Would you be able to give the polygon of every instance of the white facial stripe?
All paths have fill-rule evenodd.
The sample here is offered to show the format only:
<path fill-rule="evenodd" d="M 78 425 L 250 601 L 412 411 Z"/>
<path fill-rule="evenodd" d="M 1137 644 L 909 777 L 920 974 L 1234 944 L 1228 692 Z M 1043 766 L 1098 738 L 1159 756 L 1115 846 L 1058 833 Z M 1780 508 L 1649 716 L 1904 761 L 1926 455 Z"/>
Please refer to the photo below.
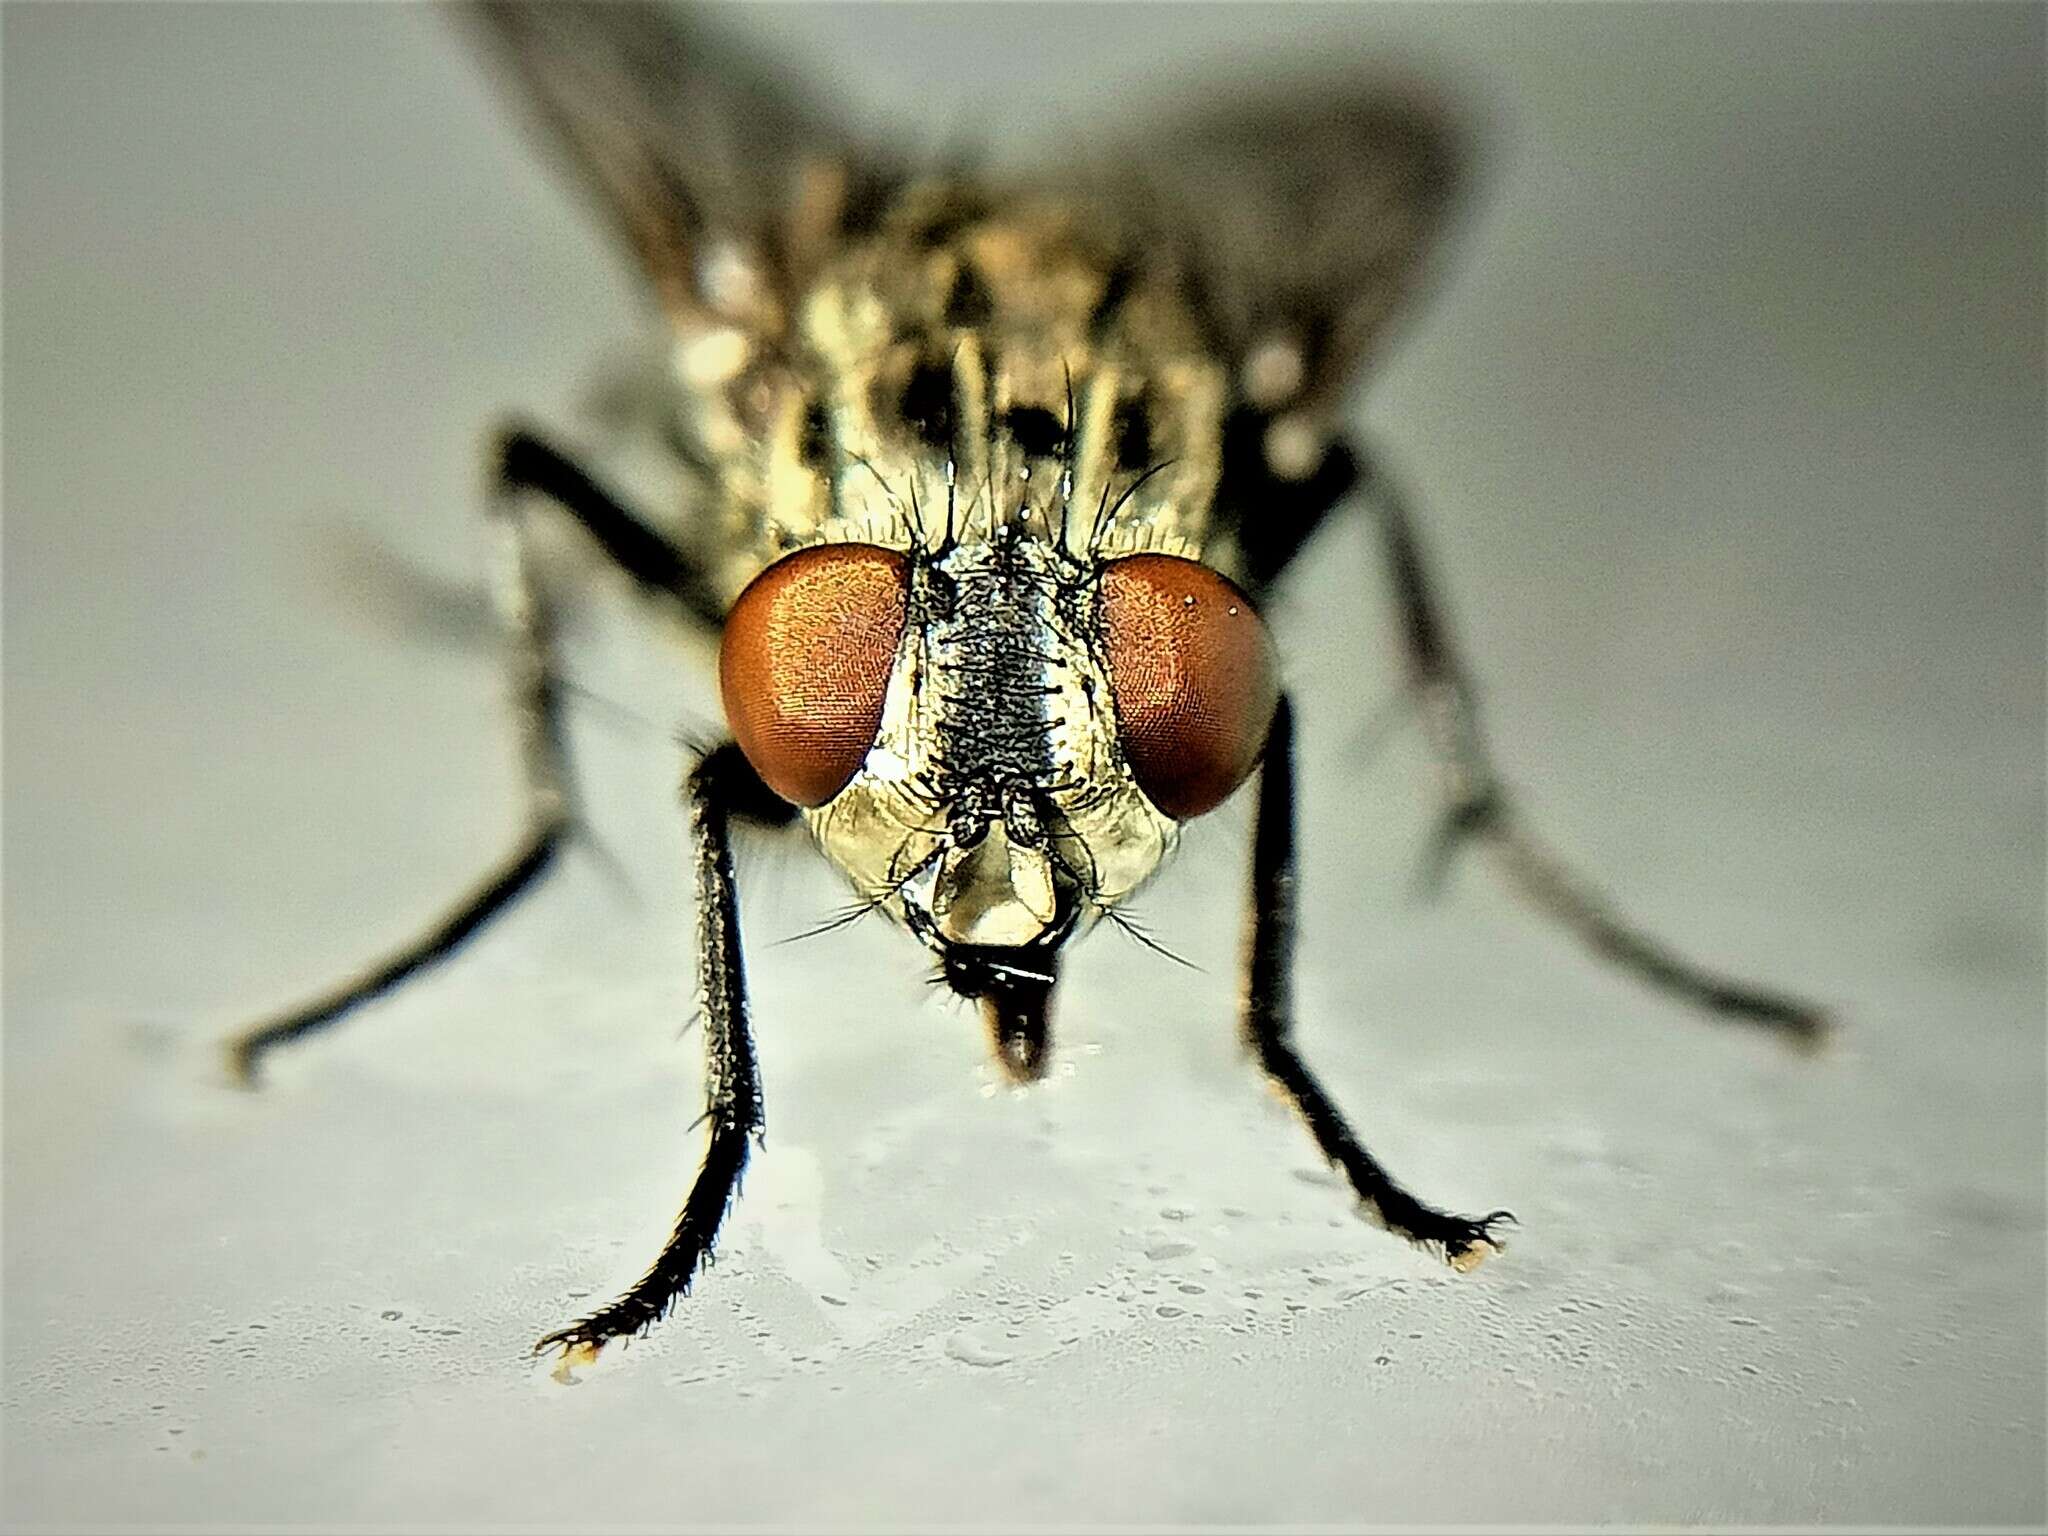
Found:
<path fill-rule="evenodd" d="M 883 897 L 899 918 L 912 906 L 927 920 L 915 926 L 954 943 L 1017 945 L 1041 936 L 1057 919 L 1055 868 L 1075 885 L 1082 925 L 1128 896 L 1151 875 L 1176 841 L 1177 827 L 1143 796 L 1122 761 L 1107 672 L 1088 639 L 1063 617 L 1057 591 L 1073 571 L 1048 544 L 1023 537 L 1004 557 L 1015 567 L 1010 587 L 1031 621 L 1026 629 L 1004 628 L 1000 677 L 989 672 L 985 579 L 998 553 L 984 541 L 961 547 L 940 563 L 940 575 L 954 584 L 960 607 L 949 617 L 913 613 L 889 683 L 878 739 L 859 773 L 831 802 L 804 814 L 823 850 L 868 897 Z M 1043 848 L 1021 847 L 1004 826 L 999 804 L 1004 779 L 1019 775 L 1049 809 Z M 990 816 L 980 844 L 956 850 L 949 819 L 978 798 Z"/>

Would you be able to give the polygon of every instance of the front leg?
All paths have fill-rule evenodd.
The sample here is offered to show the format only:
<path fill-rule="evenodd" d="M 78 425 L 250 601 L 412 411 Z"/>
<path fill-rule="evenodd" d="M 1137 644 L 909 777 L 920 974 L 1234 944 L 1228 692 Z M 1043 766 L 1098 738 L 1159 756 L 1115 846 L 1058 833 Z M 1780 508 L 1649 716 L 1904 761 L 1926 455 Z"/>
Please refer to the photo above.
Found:
<path fill-rule="evenodd" d="M 1454 1268 L 1467 1272 L 1502 1245 L 1492 1228 L 1514 1220 L 1506 1210 L 1475 1218 L 1448 1213 L 1427 1205 L 1400 1187 L 1358 1139 L 1293 1048 L 1290 987 L 1296 886 L 1293 727 L 1291 702 L 1282 696 L 1259 771 L 1254 838 L 1244 1028 L 1263 1069 L 1299 1111 L 1325 1157 L 1346 1175 L 1359 1197 L 1385 1227 L 1414 1243 L 1437 1248 Z"/>
<path fill-rule="evenodd" d="M 729 742 L 704 755 L 687 778 L 687 797 L 696 851 L 699 987 L 706 1048 L 708 1144 L 702 1164 L 669 1240 L 645 1275 L 613 1303 L 538 1342 L 535 1354 L 558 1346 L 566 1359 L 590 1361 L 610 1339 L 642 1333 L 660 1319 L 689 1288 L 700 1266 L 710 1258 L 715 1239 L 764 1123 L 756 1059 L 747 1013 L 736 888 L 730 846 L 730 823 L 766 793 L 736 746 Z"/>
<path fill-rule="evenodd" d="M 513 424 L 503 430 L 496 442 L 494 474 L 502 495 L 533 491 L 569 515 L 594 540 L 615 568 L 625 573 L 646 595 L 675 602 L 687 615 L 714 634 L 722 628 L 725 604 L 705 569 L 635 515 L 596 482 L 582 466 L 524 426 Z"/>
<path fill-rule="evenodd" d="M 1650 984 L 1721 1016 L 1772 1029 L 1801 1047 L 1820 1044 L 1830 1023 L 1824 1011 L 1810 1003 L 1703 968 L 1627 922 L 1527 828 L 1491 760 L 1481 728 L 1473 683 L 1455 650 L 1413 523 L 1393 484 L 1369 466 L 1366 482 L 1378 512 L 1411 682 L 1423 708 L 1425 725 L 1444 771 L 1446 809 L 1428 858 L 1426 880 L 1439 883 L 1455 852 L 1467 841 L 1480 841 L 1494 854 L 1500 875 L 1530 904 L 1565 927 L 1592 951 Z"/>
<path fill-rule="evenodd" d="M 575 825 L 569 767 L 563 735 L 563 689 L 555 671 L 554 626 L 524 503 L 531 493 L 584 529 L 613 563 L 643 590 L 716 630 L 721 606 L 705 572 L 612 497 L 572 460 L 521 427 L 503 431 L 495 442 L 488 503 L 501 563 L 492 598 L 506 648 L 524 784 L 524 833 L 511 851 L 425 930 L 334 987 L 239 1030 L 226 1044 L 228 1068 L 235 1082 L 254 1087 L 272 1052 L 334 1025 L 357 1009 L 451 956 L 534 886 L 553 864 Z M 756 820 L 778 825 L 795 814 L 755 781 L 759 792 L 736 809 Z"/>

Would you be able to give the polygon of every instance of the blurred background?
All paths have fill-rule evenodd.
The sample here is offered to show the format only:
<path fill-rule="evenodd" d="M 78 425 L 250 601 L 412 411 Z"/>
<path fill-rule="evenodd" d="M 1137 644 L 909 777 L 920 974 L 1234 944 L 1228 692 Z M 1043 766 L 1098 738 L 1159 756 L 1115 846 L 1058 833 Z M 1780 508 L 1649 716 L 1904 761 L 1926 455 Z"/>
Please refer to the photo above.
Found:
<path fill-rule="evenodd" d="M 523 143 L 442 15 L 427 7 L 8 5 L 4 11 L 4 1505 L 9 1522 L 1603 1522 L 2039 1524 L 2044 1509 L 2044 12 L 2037 6 L 774 7 L 726 19 L 884 132 L 1057 159 L 1144 105 L 1395 67 L 1435 80 L 1485 126 L 1478 188 L 1435 294 L 1358 408 L 1424 518 L 1504 764 L 1536 821 L 1633 914 L 1696 955 L 1837 1006 L 1842 1039 L 1817 1061 L 1697 1016 L 1597 967 L 1469 867 L 1435 905 L 1413 897 L 1432 788 L 1413 727 L 1366 747 L 1397 678 L 1368 530 L 1342 520 L 1307 555 L 1278 624 L 1305 729 L 1301 1046 L 1369 1143 L 1424 1197 L 1521 1216 L 1508 1254 L 1461 1278 L 1368 1226 L 1242 1057 L 1232 1024 L 1246 807 L 1205 821 L 1138 911 L 1189 971 L 1103 932 L 1074 952 L 1056 1024 L 1057 1075 L 1027 1094 L 999 1085 L 973 1014 L 933 992 L 912 942 L 873 924 L 786 946 L 844 898 L 801 840 L 748 846 L 741 871 L 770 1128 L 714 1270 L 666 1326 L 564 1385 L 523 1358 L 530 1341 L 630 1281 L 659 1246 L 700 1148 L 678 742 L 718 719 L 707 659 L 595 581 L 574 629 L 575 747 L 599 842 L 457 961 L 280 1064 L 261 1096 L 222 1085 L 217 1039 L 405 936 L 507 844 L 518 802 L 498 664 L 462 620 L 487 558 L 476 493 L 483 430 L 515 410 L 578 442 L 605 371 L 650 325 L 626 265 Z"/>

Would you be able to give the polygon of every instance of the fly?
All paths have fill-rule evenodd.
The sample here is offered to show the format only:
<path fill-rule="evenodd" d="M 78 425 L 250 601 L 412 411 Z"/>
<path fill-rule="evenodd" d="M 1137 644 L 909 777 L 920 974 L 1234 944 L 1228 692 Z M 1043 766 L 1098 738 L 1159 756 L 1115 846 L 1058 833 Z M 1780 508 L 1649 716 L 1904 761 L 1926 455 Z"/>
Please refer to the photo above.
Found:
<path fill-rule="evenodd" d="M 497 438 L 490 511 L 504 551 L 497 593 L 515 688 L 527 807 L 523 838 L 431 931 L 338 987 L 234 1038 L 232 1068 L 253 1084 L 266 1057 L 449 955 L 540 878 L 575 831 L 550 628 L 529 519 L 565 515 L 651 600 L 717 631 L 728 739 L 698 756 L 685 781 L 696 873 L 698 980 L 708 1060 L 707 1152 L 665 1248 L 623 1296 L 539 1343 L 584 1358 L 664 1317 L 705 1262 L 763 1125 L 731 850 L 734 824 L 803 825 L 868 908 L 883 910 L 929 951 L 944 984 L 981 1007 L 997 1060 L 1019 1082 L 1045 1072 L 1063 947 L 1123 905 L 1173 852 L 1180 828 L 1250 783 L 1254 800 L 1242 1029 L 1256 1059 L 1378 1222 L 1465 1271 L 1499 1248 L 1509 1214 L 1456 1215 L 1409 1195 L 1367 1150 L 1294 1049 L 1289 980 L 1295 901 L 1295 716 L 1263 618 L 1280 578 L 1332 509 L 1359 493 L 1376 515 L 1409 687 L 1445 768 L 1438 869 L 1465 843 L 1484 846 L 1519 893 L 1613 963 L 1710 1011 L 1813 1042 L 1825 1018 L 1808 1005 L 1706 972 L 1624 922 L 1529 834 L 1485 747 L 1473 694 L 1401 498 L 1338 429 L 1349 388 L 1381 347 L 1453 203 L 1460 162 L 1454 133 L 1426 102 L 1360 92 L 1254 100 L 1173 121 L 1084 167 L 1031 183 L 925 170 L 857 141 L 822 107 L 685 20 L 636 4 L 478 6 L 466 18 L 529 117 L 633 253 L 663 313 L 673 357 L 662 423 L 686 490 L 672 536 L 624 505 L 566 455 L 523 428 Z"/>

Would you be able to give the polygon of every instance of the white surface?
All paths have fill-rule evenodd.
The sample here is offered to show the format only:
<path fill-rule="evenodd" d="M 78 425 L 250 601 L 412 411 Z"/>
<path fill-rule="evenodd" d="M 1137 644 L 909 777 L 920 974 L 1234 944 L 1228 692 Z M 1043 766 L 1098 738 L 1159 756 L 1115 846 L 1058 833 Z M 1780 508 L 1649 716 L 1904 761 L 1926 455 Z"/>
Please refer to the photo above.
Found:
<path fill-rule="evenodd" d="M 524 151 L 433 14 L 399 9 L 6 9 L 5 1514 L 9 1522 L 2039 1521 L 2043 1520 L 2043 11 L 2032 8 L 753 13 L 886 119 L 1059 137 L 1139 96 L 1192 90 L 1229 53 L 1341 70 L 1394 49 L 1464 84 L 1496 119 L 1488 189 L 1438 301 L 1363 406 L 1424 510 L 1505 761 L 1539 820 L 1639 916 L 1702 954 L 1839 1004 L 1843 1046 L 1816 1063 L 1698 1019 L 1589 964 L 1469 870 L 1433 909 L 1406 896 L 1430 802 L 1413 734 L 1362 763 L 1358 732 L 1394 683 L 1370 546 L 1354 526 L 1322 542 L 1281 625 L 1307 731 L 1302 1044 L 1367 1138 L 1427 1198 L 1522 1216 L 1504 1259 L 1461 1279 L 1364 1224 L 1239 1056 L 1230 1022 L 1244 808 L 1205 825 L 1142 911 L 1197 974 L 1101 933 L 1074 954 L 1058 1020 L 1059 1076 L 1029 1095 L 994 1089 L 974 1016 L 934 994 L 911 944 L 875 926 L 776 948 L 842 898 L 802 846 L 749 848 L 742 876 L 771 1127 L 715 1270 L 666 1327 L 563 1388 L 522 1358 L 532 1338 L 625 1283 L 654 1251 L 699 1150 L 675 725 L 714 718 L 705 669 L 599 588 L 577 648 L 577 675 L 650 723 L 579 714 L 575 741 L 602 835 L 631 891 L 586 855 L 457 963 L 285 1062 L 261 1097 L 219 1087 L 209 1042 L 402 935 L 502 847 L 516 810 L 495 665 L 335 581 L 351 524 L 451 582 L 484 568 L 472 486 L 480 428 L 508 407 L 563 421 L 594 360 L 639 323 L 626 272 Z"/>

